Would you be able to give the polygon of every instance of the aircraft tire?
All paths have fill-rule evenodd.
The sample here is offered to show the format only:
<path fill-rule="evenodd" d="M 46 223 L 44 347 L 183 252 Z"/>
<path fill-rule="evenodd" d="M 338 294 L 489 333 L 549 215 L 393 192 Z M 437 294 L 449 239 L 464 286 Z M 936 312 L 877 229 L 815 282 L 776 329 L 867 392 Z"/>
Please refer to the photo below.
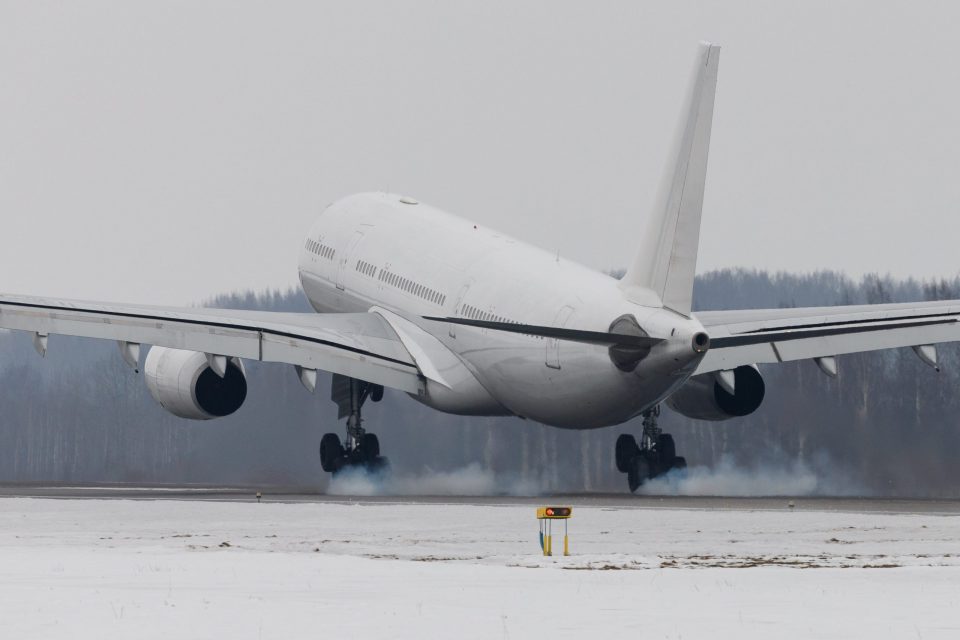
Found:
<path fill-rule="evenodd" d="M 319 451 L 322 469 L 327 472 L 335 472 L 339 469 L 341 460 L 344 454 L 343 448 L 340 439 L 338 435 L 334 433 L 327 433 L 322 436 Z"/>
<path fill-rule="evenodd" d="M 623 473 L 629 473 L 633 459 L 637 454 L 639 450 L 634 436 L 629 434 L 622 434 L 617 437 L 615 448 L 615 461 L 617 470 Z"/>
<path fill-rule="evenodd" d="M 378 437 L 372 433 L 364 433 L 361 437 L 359 443 L 359 450 L 363 460 L 367 462 L 375 461 L 379 457 L 380 451 L 380 447 Z"/>
<path fill-rule="evenodd" d="M 666 464 L 663 466 L 669 466 L 676 457 L 676 449 L 673 437 L 667 433 L 662 433 L 657 437 L 656 448 L 659 458 Z"/>
<path fill-rule="evenodd" d="M 630 466 L 627 473 L 628 479 L 628 483 L 631 493 L 635 492 L 650 476 L 650 465 L 645 455 L 635 455 Z"/>
<path fill-rule="evenodd" d="M 377 473 L 383 473 L 388 471 L 390 466 L 389 459 L 384 456 L 377 456 L 367 463 L 367 467 L 369 471 Z"/>

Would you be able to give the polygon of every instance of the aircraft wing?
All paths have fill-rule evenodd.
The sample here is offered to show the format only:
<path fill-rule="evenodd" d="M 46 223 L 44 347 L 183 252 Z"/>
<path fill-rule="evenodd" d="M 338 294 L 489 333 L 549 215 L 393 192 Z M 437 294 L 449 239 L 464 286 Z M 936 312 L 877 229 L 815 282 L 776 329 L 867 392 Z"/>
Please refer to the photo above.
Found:
<path fill-rule="evenodd" d="M 960 340 L 960 300 L 936 302 L 758 310 L 708 311 L 694 313 L 710 336 L 711 346 L 698 368 L 696 374 L 732 369 L 742 365 L 791 361 L 812 358 L 828 358 L 835 355 L 909 346 L 916 347 Z M 923 358 L 936 357 L 933 348 L 925 348 L 917 353 Z"/>
<path fill-rule="evenodd" d="M 35 333 L 35 344 L 42 353 L 46 348 L 46 335 L 57 334 L 114 340 L 120 343 L 147 344 L 269 362 L 278 362 L 337 373 L 416 394 L 423 390 L 422 378 L 415 362 L 387 321 L 377 313 L 340 313 L 328 314 L 268 312 L 199 308 L 175 308 L 105 303 L 0 294 L 0 329 L 24 330 Z"/>

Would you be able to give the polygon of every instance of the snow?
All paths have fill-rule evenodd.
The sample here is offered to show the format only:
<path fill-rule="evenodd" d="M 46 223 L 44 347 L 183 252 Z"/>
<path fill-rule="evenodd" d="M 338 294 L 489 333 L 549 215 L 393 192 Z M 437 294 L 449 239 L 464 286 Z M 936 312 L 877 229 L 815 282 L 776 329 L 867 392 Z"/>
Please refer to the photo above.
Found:
<path fill-rule="evenodd" d="M 162 500 L 73 500 L 0 498 L 0 624 L 5 638 L 292 638 L 309 636 L 339 638 L 453 638 L 608 637 L 624 631 L 643 637 L 688 638 L 840 638 L 863 637 L 960 638 L 960 516 L 947 514 L 912 515 L 779 509 L 766 511 L 639 508 L 577 507 L 570 522 L 572 557 L 540 556 L 534 508 L 529 504 L 275 503 Z"/>

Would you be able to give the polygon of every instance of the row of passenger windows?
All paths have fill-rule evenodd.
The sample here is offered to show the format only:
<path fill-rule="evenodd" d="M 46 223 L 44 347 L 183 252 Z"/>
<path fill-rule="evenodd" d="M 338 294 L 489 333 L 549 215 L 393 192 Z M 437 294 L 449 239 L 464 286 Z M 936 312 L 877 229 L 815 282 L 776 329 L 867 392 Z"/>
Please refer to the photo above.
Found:
<path fill-rule="evenodd" d="M 379 280 L 385 283 L 417 296 L 428 301 L 442 306 L 445 302 L 446 298 L 444 294 L 408 279 L 383 269 L 380 272 Z"/>
<path fill-rule="evenodd" d="M 482 311 L 474 306 L 467 304 L 463 304 L 461 308 L 461 315 L 469 319 L 493 322 L 509 323 L 514 324 L 519 324 L 519 323 L 491 313 Z M 543 337 L 525 333 L 526 336 L 542 339 Z"/>
<path fill-rule="evenodd" d="M 358 260 L 356 267 L 356 270 L 365 275 L 371 277 L 375 277 L 377 267 L 373 265 L 362 260 Z"/>
<path fill-rule="evenodd" d="M 473 306 L 465 303 L 462 307 L 462 313 L 466 318 L 485 321 L 506 323 L 511 321 L 503 317 L 486 312 L 484 312 Z"/>
<path fill-rule="evenodd" d="M 319 256 L 329 259 L 333 259 L 335 252 L 333 248 L 322 244 L 311 239 L 307 239 L 306 244 L 307 250 Z"/>

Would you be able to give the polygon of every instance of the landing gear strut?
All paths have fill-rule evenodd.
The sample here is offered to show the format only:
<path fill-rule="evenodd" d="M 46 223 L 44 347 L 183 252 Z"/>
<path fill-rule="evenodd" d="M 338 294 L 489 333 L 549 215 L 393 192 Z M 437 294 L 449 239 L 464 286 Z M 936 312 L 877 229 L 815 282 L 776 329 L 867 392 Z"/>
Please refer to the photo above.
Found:
<path fill-rule="evenodd" d="M 371 470 L 384 469 L 388 464 L 388 459 L 380 455 L 379 441 L 375 434 L 366 432 L 362 426 L 361 408 L 367 399 L 377 402 L 383 397 L 383 387 L 378 385 L 340 375 L 333 375 L 331 398 L 339 406 L 338 418 L 347 417 L 345 442 L 343 444 L 336 433 L 325 433 L 321 440 L 319 453 L 323 470 L 334 474 L 347 468 L 361 467 Z"/>
<path fill-rule="evenodd" d="M 627 475 L 630 491 L 634 492 L 646 481 L 665 474 L 671 470 L 687 468 L 685 458 L 676 456 L 675 444 L 672 436 L 662 432 L 657 423 L 661 408 L 657 405 L 643 413 L 643 430 L 639 446 L 633 435 L 621 434 L 616 441 L 615 458 L 617 469 Z"/>

